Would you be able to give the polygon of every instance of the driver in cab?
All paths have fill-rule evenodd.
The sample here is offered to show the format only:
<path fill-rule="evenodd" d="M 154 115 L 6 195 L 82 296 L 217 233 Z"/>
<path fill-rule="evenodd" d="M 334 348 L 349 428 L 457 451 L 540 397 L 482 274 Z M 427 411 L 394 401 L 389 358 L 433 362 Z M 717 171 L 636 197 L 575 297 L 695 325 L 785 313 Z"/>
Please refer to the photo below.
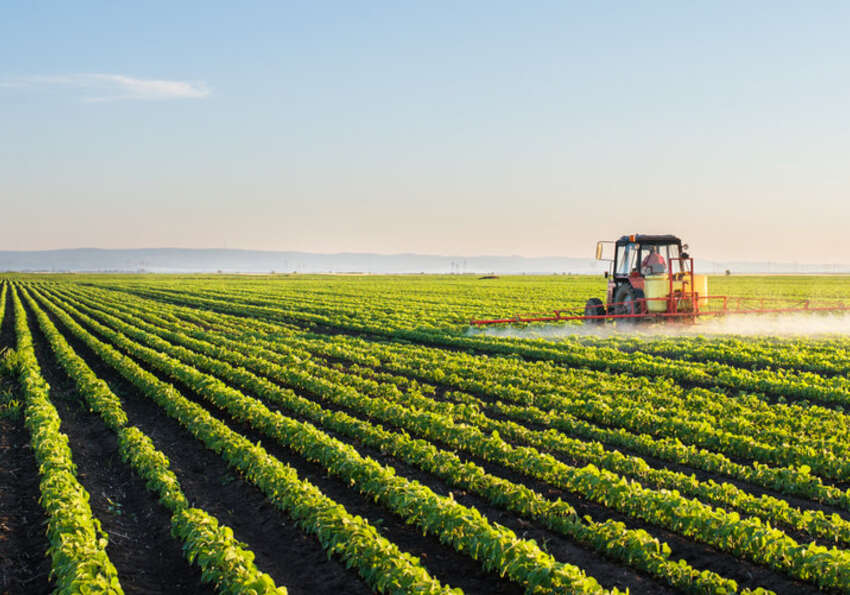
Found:
<path fill-rule="evenodd" d="M 658 252 L 657 247 L 653 246 L 649 250 L 649 254 L 642 260 L 641 271 L 643 275 L 662 274 L 666 271 L 666 263 L 664 257 Z"/>

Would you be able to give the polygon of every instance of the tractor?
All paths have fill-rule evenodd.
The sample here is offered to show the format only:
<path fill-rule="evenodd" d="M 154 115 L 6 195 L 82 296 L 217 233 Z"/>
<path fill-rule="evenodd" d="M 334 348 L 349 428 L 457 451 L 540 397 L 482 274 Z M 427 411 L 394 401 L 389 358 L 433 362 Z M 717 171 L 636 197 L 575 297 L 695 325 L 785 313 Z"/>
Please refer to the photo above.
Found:
<path fill-rule="evenodd" d="M 590 298 L 586 303 L 584 315 L 589 323 L 600 323 L 612 316 L 628 321 L 657 318 L 661 315 L 677 318 L 691 317 L 699 311 L 700 299 L 705 303 L 708 298 L 707 276 L 694 274 L 693 261 L 687 253 L 688 246 L 674 235 L 656 235 L 634 234 L 621 237 L 613 242 L 597 241 L 596 260 L 608 260 L 610 267 L 604 274 L 608 281 L 606 303 L 598 298 Z M 614 246 L 613 258 L 603 258 L 606 244 Z"/>

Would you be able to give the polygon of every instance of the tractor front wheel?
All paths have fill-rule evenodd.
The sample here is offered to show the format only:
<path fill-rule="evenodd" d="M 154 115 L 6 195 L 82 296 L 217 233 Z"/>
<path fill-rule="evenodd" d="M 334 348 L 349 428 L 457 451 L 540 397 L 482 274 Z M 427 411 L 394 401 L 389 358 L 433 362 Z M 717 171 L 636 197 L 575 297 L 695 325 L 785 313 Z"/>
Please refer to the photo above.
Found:
<path fill-rule="evenodd" d="M 606 313 L 603 302 L 598 298 L 590 298 L 586 303 L 584 314 L 586 317 L 591 316 L 604 316 Z M 601 324 L 606 320 L 603 318 L 594 318 L 585 320 L 585 324 Z"/>

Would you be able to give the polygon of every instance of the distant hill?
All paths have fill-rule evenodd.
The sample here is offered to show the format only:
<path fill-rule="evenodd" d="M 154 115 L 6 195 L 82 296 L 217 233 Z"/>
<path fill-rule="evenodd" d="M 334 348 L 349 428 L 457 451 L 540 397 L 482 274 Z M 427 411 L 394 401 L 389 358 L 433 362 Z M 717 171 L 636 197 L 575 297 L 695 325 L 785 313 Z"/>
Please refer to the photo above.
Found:
<path fill-rule="evenodd" d="M 0 271 L 41 272 L 143 272 L 166 273 L 267 273 L 271 272 L 328 273 L 423 273 L 434 274 L 457 273 L 536 274 L 566 273 L 571 274 L 601 274 L 606 268 L 606 264 L 587 258 L 551 257 L 530 258 L 518 256 L 476 256 L 470 257 L 409 254 L 390 255 L 362 253 L 323 254 L 298 252 L 209 249 L 148 249 L 114 250 L 85 248 L 41 251 L 0 251 Z M 697 261 L 698 270 L 709 273 L 723 273 L 727 268 L 734 273 L 787 273 L 850 272 L 850 265 L 796 265 L 792 263 L 726 263 Z"/>
<path fill-rule="evenodd" d="M 139 272 L 174 273 L 205 272 L 249 273 L 290 272 L 309 273 L 350 272 L 369 273 L 462 273 L 492 272 L 501 274 L 516 273 L 601 273 L 605 267 L 591 259 L 561 258 L 535 258 L 490 256 L 460 257 L 411 254 L 388 255 L 361 253 L 319 254 L 314 253 L 213 249 L 152 249 L 110 250 L 86 248 L 44 251 L 0 251 L 0 270 L 16 271 L 69 272 Z"/>

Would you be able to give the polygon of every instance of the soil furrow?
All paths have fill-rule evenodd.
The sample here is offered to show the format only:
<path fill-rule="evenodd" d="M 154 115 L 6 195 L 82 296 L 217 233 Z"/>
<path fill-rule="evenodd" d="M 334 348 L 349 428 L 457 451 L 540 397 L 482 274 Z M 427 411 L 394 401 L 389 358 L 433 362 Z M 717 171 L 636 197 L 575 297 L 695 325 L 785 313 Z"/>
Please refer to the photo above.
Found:
<path fill-rule="evenodd" d="M 98 415 L 89 411 L 82 397 L 53 354 L 28 305 L 26 305 L 36 356 L 45 379 L 50 386 L 50 398 L 61 418 L 61 431 L 68 435 L 78 479 L 89 493 L 92 511 L 109 536 L 108 555 L 118 571 L 119 578 L 127 593 L 211 593 L 212 588 L 201 583 L 199 569 L 189 564 L 182 555 L 180 543 L 171 536 L 170 513 L 159 504 L 154 494 L 146 489 L 144 481 L 133 473 L 130 467 L 120 460 L 116 435 L 108 429 Z"/>

